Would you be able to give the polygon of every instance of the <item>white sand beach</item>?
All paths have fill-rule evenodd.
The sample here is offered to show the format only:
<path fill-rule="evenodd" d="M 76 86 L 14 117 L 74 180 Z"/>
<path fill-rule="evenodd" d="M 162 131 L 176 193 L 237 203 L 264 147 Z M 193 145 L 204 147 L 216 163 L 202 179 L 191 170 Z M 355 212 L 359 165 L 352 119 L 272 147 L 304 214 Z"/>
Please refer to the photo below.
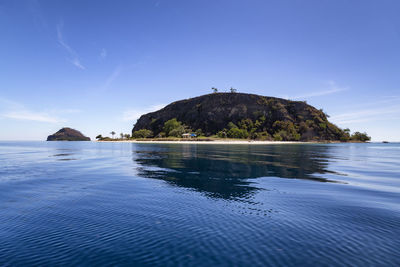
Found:
<path fill-rule="evenodd" d="M 239 145 L 266 145 L 289 144 L 302 144 L 317 143 L 315 142 L 308 142 L 288 141 L 267 141 L 245 140 L 222 140 L 192 141 L 188 141 L 190 140 L 185 141 L 181 140 L 174 141 L 168 140 L 162 141 L 158 140 L 156 141 L 148 140 L 150 141 L 136 140 L 116 140 L 114 141 L 96 141 L 99 142 L 112 142 L 131 143 L 154 144 L 211 144 L 216 145 L 220 144 Z"/>

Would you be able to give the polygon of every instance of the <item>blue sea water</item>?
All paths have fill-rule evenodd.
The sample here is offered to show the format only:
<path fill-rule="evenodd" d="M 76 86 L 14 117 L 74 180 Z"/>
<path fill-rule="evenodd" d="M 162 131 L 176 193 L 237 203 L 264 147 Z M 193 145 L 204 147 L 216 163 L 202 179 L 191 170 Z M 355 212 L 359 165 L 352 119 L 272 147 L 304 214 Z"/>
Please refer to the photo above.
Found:
<path fill-rule="evenodd" d="M 267 266 L 400 266 L 400 144 L 311 144 L 255 145 L 165 144 L 107 143 L 90 142 L 0 142 L 0 266 Z"/>

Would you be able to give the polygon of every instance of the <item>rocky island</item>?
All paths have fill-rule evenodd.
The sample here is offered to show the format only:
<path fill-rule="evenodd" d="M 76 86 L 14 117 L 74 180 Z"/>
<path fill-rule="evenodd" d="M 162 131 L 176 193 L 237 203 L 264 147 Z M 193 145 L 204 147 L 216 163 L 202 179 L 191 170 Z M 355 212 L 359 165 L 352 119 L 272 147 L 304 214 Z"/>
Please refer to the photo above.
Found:
<path fill-rule="evenodd" d="M 47 141 L 88 141 L 92 140 L 90 138 L 85 136 L 80 132 L 74 129 L 66 127 L 64 127 L 55 133 L 47 137 Z"/>
<path fill-rule="evenodd" d="M 309 105 L 304 101 L 294 101 L 278 98 L 242 93 L 213 93 L 172 103 L 157 111 L 142 115 L 134 126 L 132 133 L 132 138 L 165 137 L 180 137 L 188 133 L 192 133 L 196 136 L 261 140 L 290 141 L 368 141 L 369 137 L 364 133 L 355 132 L 355 137 L 364 137 L 365 140 L 353 140 L 349 129 L 342 129 L 328 121 L 328 115 L 322 110 Z"/>

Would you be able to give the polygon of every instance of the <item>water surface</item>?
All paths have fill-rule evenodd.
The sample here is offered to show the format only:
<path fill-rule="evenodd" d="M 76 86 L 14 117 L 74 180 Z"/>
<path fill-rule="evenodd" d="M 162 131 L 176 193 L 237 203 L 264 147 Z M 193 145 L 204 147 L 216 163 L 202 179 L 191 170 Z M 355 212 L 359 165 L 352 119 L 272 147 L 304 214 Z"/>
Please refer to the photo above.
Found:
<path fill-rule="evenodd" d="M 336 266 L 350 265 L 365 266 L 400 266 L 400 144 L 328 144 L 242 145 L 102 143 L 91 142 L 0 142 L 0 266 L 56 265 L 169 266 L 308 266 L 313 265 Z"/>

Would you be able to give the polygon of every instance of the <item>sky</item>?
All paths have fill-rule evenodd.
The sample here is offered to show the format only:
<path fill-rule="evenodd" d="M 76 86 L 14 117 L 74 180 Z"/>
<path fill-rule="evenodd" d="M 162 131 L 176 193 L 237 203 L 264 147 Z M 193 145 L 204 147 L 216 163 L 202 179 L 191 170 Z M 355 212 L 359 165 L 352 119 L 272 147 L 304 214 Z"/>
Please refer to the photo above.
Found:
<path fill-rule="evenodd" d="M 133 125 L 140 115 L 160 108 L 174 101 L 211 93 L 211 86 L 226 92 L 232 86 L 240 92 L 279 97 L 294 100 L 303 100 L 330 115 L 329 119 L 340 127 L 368 133 L 374 141 L 400 141 L 400 15 L 400 1 L 396 0 L 278 0 L 148 0 L 114 1 L 0 0 L 0 140 L 42 140 L 63 127 L 72 127 L 93 138 L 99 134 L 110 136 L 110 132 L 130 133 Z"/>

